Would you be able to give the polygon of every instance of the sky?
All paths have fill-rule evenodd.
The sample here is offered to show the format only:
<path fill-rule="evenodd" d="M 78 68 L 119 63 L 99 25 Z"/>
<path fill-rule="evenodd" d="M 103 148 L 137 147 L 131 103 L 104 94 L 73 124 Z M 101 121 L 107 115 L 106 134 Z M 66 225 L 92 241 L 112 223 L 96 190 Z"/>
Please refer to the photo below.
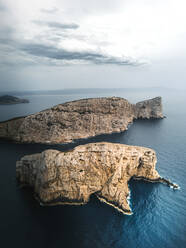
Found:
<path fill-rule="evenodd" d="M 71 88 L 104 88 L 157 87 L 186 88 L 186 0 L 93 0 L 34 0 L 30 1 L 20 0 L 0 0 L 0 91 L 17 90 L 43 90 Z"/>

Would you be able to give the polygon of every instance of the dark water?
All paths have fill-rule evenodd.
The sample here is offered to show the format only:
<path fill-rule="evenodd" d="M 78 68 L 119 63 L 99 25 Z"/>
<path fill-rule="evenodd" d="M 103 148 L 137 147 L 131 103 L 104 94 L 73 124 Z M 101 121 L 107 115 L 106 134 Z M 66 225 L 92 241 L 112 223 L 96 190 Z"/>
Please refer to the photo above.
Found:
<path fill-rule="evenodd" d="M 155 247 L 168 248 L 186 247 L 186 97 L 186 93 L 179 91 L 169 91 L 157 89 L 143 91 L 131 90 L 73 91 L 69 91 L 52 94 L 28 95 L 24 96 L 30 100 L 29 104 L 6 106 L 0 106 L 0 120 L 4 120 L 12 117 L 36 112 L 62 102 L 80 98 L 103 96 L 122 96 L 134 102 L 159 95 L 163 96 L 164 112 L 167 118 L 162 120 L 137 120 L 126 132 L 119 134 L 105 135 L 90 139 L 79 141 L 69 145 L 59 145 L 51 147 L 61 150 L 67 150 L 79 144 L 90 142 L 106 141 L 151 147 L 156 150 L 158 159 L 157 168 L 161 175 L 179 184 L 182 189 L 175 191 L 164 185 L 132 181 L 130 183 L 133 216 L 124 216 L 111 207 L 100 202 L 94 196 L 86 206 L 69 206 L 41 207 L 34 198 L 31 190 L 17 188 L 15 177 L 15 162 L 24 155 L 43 151 L 52 146 L 40 145 L 13 144 L 0 141 L 0 247 L 7 248 L 11 247 L 28 248 L 59 248 L 77 247 L 88 248 L 127 248 L 151 248 Z"/>

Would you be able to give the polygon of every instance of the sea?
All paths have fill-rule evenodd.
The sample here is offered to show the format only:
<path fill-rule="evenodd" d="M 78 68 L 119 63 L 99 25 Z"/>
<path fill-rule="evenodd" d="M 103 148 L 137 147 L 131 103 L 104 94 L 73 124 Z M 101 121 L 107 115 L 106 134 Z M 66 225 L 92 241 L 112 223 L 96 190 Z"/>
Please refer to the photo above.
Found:
<path fill-rule="evenodd" d="M 51 107 L 58 104 L 77 99 L 95 97 L 119 96 L 127 99 L 132 103 L 158 96 L 162 96 L 164 114 L 167 118 L 156 120 L 136 120 L 127 131 L 121 133 L 99 136 L 87 139 L 78 140 L 70 144 L 51 145 L 31 144 L 17 144 L 0 140 L 0 247 L 5 248 L 17 247 L 22 248 L 158 248 L 186 248 L 186 90 L 159 88 L 127 89 L 80 89 L 45 91 L 5 92 L 19 97 L 29 99 L 30 103 L 13 105 L 0 105 L 0 122 L 15 117 L 28 115 Z M 88 204 L 81 206 L 62 206 L 42 207 L 35 199 L 31 188 L 22 188 L 16 183 L 15 172 L 16 161 L 25 155 L 41 152 L 50 148 L 65 151 L 71 149 L 77 145 L 101 141 L 143 146 L 153 148 L 157 154 L 157 169 L 160 175 L 180 185 L 179 191 L 162 184 L 130 180 L 129 185 L 131 193 L 130 198 L 130 204 L 133 212 L 131 216 L 124 215 L 112 207 L 101 202 L 93 195 Z"/>

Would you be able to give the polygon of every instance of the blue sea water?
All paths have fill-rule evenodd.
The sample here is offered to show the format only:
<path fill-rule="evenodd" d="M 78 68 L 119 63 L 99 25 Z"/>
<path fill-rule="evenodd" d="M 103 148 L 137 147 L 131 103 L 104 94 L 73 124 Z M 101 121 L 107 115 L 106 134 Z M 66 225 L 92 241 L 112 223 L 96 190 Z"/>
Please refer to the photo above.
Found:
<path fill-rule="evenodd" d="M 30 114 L 63 102 L 81 98 L 107 96 L 120 96 L 126 98 L 132 103 L 160 95 L 163 97 L 164 114 L 168 117 L 161 120 L 136 120 L 125 133 L 104 135 L 84 140 L 80 140 L 71 144 L 54 146 L 34 144 L 17 144 L 0 141 L 0 247 L 5 248 L 14 247 L 25 248 L 75 248 L 152 248 L 156 247 L 163 248 L 179 248 L 186 247 L 186 92 L 178 90 L 158 89 L 146 89 L 142 90 L 136 89 L 98 90 L 70 90 L 55 92 L 16 93 L 30 100 L 30 104 L 24 104 L 4 106 L 0 106 L 0 122 L 13 117 Z M 156 150 L 158 160 L 157 169 L 161 175 L 180 185 L 181 190 L 174 190 L 164 185 L 131 180 L 129 184 L 131 191 L 131 204 L 133 215 L 127 216 L 120 213 L 110 206 L 100 202 L 93 195 L 88 204 L 83 206 L 63 206 L 41 207 L 34 198 L 32 189 L 21 188 L 16 184 L 15 175 L 15 162 L 24 155 L 39 152 L 51 147 L 62 151 L 70 149 L 76 145 L 101 141 L 113 142 L 150 147 Z"/>

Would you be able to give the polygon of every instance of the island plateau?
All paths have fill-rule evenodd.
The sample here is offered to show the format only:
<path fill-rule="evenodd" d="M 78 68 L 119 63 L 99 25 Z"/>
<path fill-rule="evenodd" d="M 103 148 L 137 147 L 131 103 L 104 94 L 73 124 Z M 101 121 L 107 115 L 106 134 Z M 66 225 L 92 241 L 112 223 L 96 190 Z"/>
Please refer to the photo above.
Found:
<path fill-rule="evenodd" d="M 109 97 L 107 98 L 94 98 L 78 100 L 57 105 L 49 109 L 27 116 L 13 119 L 6 121 L 0 123 L 0 138 L 4 138 L 22 143 L 44 143 L 55 144 L 72 142 L 73 140 L 91 137 L 102 134 L 106 134 L 125 131 L 134 120 L 140 118 L 163 118 L 161 97 L 157 97 L 152 99 L 140 102 L 136 104 L 131 104 L 125 99 L 118 97 Z"/>

